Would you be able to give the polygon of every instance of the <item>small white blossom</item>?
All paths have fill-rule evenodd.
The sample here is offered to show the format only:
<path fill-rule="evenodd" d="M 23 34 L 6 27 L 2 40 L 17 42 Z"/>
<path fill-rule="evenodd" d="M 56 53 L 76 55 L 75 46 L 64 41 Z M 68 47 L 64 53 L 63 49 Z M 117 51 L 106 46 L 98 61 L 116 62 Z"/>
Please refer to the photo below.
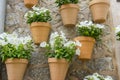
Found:
<path fill-rule="evenodd" d="M 47 43 L 46 42 L 42 42 L 40 45 L 40 47 L 44 47 L 42 48 L 46 47 Z"/>
<path fill-rule="evenodd" d="M 93 24 L 93 22 L 91 21 L 84 21 L 79 23 L 75 26 L 78 27 L 89 27 L 89 28 L 94 25 L 96 27 L 100 28 L 104 28 L 104 25 L 98 24 Z"/>
<path fill-rule="evenodd" d="M 79 57 L 80 53 L 80 49 L 78 47 L 76 50 L 76 55 L 78 55 Z"/>
<path fill-rule="evenodd" d="M 75 42 L 73 41 L 69 41 L 65 43 L 64 46 L 66 47 L 70 47 L 72 43 L 73 44 L 75 45 Z"/>
<path fill-rule="evenodd" d="M 7 34 L 6 33 L 2 33 L 1 35 L 0 33 L 0 39 L 3 39 L 7 37 Z"/>
<path fill-rule="evenodd" d="M 113 80 L 111 76 L 106 76 L 105 80 Z"/>
<path fill-rule="evenodd" d="M 84 26 L 88 27 L 92 25 L 93 25 L 92 21 L 82 21 L 84 22 L 80 22 L 77 26 L 79 27 L 83 27 Z"/>
<path fill-rule="evenodd" d="M 95 73 L 92 75 L 85 76 L 84 80 L 102 80 L 100 79 L 105 80 L 113 80 L 111 76 L 107 76 L 105 77 L 102 75 L 97 74 L 99 73 Z"/>
<path fill-rule="evenodd" d="M 100 28 L 104 28 L 104 25 L 98 24 L 96 24 L 96 27 Z"/>
<path fill-rule="evenodd" d="M 120 25 L 118 25 L 115 29 L 115 33 L 116 33 L 120 32 Z"/>
<path fill-rule="evenodd" d="M 77 46 L 81 47 L 83 45 L 79 42 L 81 41 L 76 40 L 78 41 L 75 42 Z"/>
<path fill-rule="evenodd" d="M 18 37 L 18 35 L 17 34 L 13 32 L 12 34 L 5 34 L 7 33 L 0 34 L 0 45 L 5 46 L 3 45 L 10 44 L 17 46 L 16 47 L 16 48 L 21 44 L 25 45 L 32 40 L 30 36 L 26 37 Z"/>
<path fill-rule="evenodd" d="M 43 12 L 45 12 L 49 10 L 43 7 L 39 10 Z"/>
<path fill-rule="evenodd" d="M 31 8 L 36 11 L 39 11 L 40 9 L 38 7 L 34 6 Z"/>

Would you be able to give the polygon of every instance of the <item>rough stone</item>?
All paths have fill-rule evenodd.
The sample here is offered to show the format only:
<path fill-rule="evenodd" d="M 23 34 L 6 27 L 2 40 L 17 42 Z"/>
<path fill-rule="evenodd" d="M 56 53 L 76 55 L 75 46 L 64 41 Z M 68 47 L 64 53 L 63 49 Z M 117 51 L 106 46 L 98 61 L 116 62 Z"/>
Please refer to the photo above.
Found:
<path fill-rule="evenodd" d="M 115 39 L 113 33 L 114 35 L 114 32 L 112 28 L 112 21 L 110 13 L 106 22 L 104 24 L 109 26 L 105 27 L 104 34 L 101 39 L 101 42 L 96 42 L 91 60 L 87 61 L 82 61 L 78 59 L 79 58 L 75 56 L 73 60 L 70 65 L 67 75 L 66 80 L 82 80 L 85 75 L 91 74 L 95 72 L 98 72 L 102 74 L 109 75 L 113 76 L 114 80 L 118 80 L 116 63 L 114 60 L 115 56 L 114 39 Z M 24 17 L 25 12 L 29 10 L 24 5 L 23 1 L 21 0 L 7 0 L 7 9 L 5 27 L 5 31 L 8 32 L 15 32 L 21 36 L 31 35 L 30 34 L 29 24 L 28 26 L 26 23 Z M 29 64 L 25 75 L 24 80 L 50 80 L 50 76 L 49 69 L 47 61 L 47 57 L 44 54 L 44 50 L 39 48 L 38 46 L 34 46 L 35 50 L 36 51 L 32 53 L 32 57 Z M 41 7 L 45 7 L 51 10 L 52 17 L 52 21 L 50 21 L 50 22 L 52 26 L 52 32 L 56 31 L 60 32 L 61 31 L 65 32 L 67 38 L 73 39 L 77 35 L 75 31 L 75 27 L 69 27 L 71 28 L 65 27 L 64 28 L 62 21 L 59 11 L 59 9 L 55 3 L 54 4 L 55 0 L 39 0 L 39 2 L 38 6 Z M 80 10 L 78 16 L 78 21 L 90 20 L 92 19 L 88 4 L 89 4 L 90 0 L 80 0 L 78 5 L 80 6 Z M 7 80 L 5 68 L 5 66 L 3 66 L 2 69 L 2 80 Z"/>

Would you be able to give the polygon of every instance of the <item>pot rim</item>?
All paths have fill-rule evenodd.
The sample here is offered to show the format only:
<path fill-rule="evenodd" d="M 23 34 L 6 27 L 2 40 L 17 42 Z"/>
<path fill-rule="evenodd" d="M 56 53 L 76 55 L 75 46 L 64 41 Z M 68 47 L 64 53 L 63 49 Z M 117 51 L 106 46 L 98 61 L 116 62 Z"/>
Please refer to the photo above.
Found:
<path fill-rule="evenodd" d="M 79 37 L 75 37 L 74 40 L 77 41 L 75 40 L 82 41 L 90 41 L 95 43 L 96 41 L 94 38 L 86 36 L 77 36 Z"/>
<path fill-rule="evenodd" d="M 108 0 L 93 0 L 89 3 L 89 7 L 90 7 L 95 4 L 103 3 L 108 5 L 109 7 L 110 5 L 110 1 Z"/>
<path fill-rule="evenodd" d="M 60 11 L 67 8 L 75 8 L 79 10 L 79 5 L 77 4 L 65 4 L 60 7 Z"/>
<path fill-rule="evenodd" d="M 26 59 L 19 58 L 21 59 L 16 58 L 12 59 L 13 58 L 8 58 L 7 60 L 6 58 L 5 64 L 9 64 L 13 63 L 16 64 L 17 63 L 21 63 L 28 64 L 28 60 Z"/>
<path fill-rule="evenodd" d="M 65 62 L 69 63 L 66 59 L 62 58 L 62 59 L 50 58 L 48 58 L 48 63 L 52 63 L 50 62 L 55 63 L 57 62 L 58 63 L 67 63 Z"/>
<path fill-rule="evenodd" d="M 51 26 L 49 22 L 32 22 L 30 26 L 30 27 L 34 27 L 35 26 L 40 25 L 41 28 L 41 26 L 51 28 Z"/>

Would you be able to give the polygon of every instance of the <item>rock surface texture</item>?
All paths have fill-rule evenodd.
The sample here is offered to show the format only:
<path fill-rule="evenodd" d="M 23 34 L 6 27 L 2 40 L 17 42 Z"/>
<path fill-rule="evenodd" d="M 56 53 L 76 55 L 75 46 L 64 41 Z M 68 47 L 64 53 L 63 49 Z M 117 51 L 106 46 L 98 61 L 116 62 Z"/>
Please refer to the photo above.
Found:
<path fill-rule="evenodd" d="M 104 31 L 105 32 L 102 38 L 102 40 L 101 42 L 97 42 L 94 48 L 92 59 L 88 61 L 80 61 L 77 57 L 77 56 L 75 57 L 70 65 L 69 70 L 67 74 L 66 80 L 83 80 L 83 77 L 89 74 L 91 74 L 95 72 L 99 72 L 101 74 L 105 75 L 109 75 L 113 77 L 114 79 L 115 80 L 119 80 L 117 71 L 115 55 L 115 38 L 112 24 L 112 19 L 110 13 L 109 14 L 107 20 L 104 24 L 107 25 L 107 26 Z M 13 31 L 22 36 L 30 35 L 30 32 L 29 25 L 26 24 L 24 17 L 25 12 L 26 12 L 30 9 L 27 9 L 24 5 L 24 4 L 23 0 L 7 0 L 6 18 L 5 27 L 5 32 L 7 32 L 12 33 Z M 35 52 L 32 53 L 32 57 L 28 66 L 27 70 L 25 74 L 24 80 L 50 80 L 50 76 L 49 69 L 47 61 L 47 57 L 43 54 L 45 54 L 43 49 L 42 49 L 37 46 L 35 46 Z M 52 27 L 52 31 L 50 32 L 59 31 L 57 32 L 63 31 L 66 35 L 67 37 L 72 39 L 73 38 L 77 35 L 75 32 L 75 27 L 64 27 L 62 21 L 59 11 L 59 8 L 56 6 L 55 1 L 56 0 L 39 0 L 39 2 L 38 6 L 41 7 L 45 7 L 51 10 L 52 14 L 52 19 L 51 23 Z M 88 4 L 89 4 L 90 0 L 80 0 L 79 2 L 80 10 L 78 16 L 78 21 L 91 20 L 91 15 Z M 5 67 L 3 63 L 2 70 L 2 80 L 7 80 Z"/>

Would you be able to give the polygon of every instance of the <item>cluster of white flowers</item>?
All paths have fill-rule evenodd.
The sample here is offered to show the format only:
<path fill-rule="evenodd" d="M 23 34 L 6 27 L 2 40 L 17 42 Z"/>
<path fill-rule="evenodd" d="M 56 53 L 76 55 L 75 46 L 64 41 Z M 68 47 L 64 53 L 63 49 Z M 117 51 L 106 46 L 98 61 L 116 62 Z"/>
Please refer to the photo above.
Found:
<path fill-rule="evenodd" d="M 57 32 L 55 32 L 51 34 L 49 43 L 50 43 L 52 49 L 54 50 L 55 38 L 57 37 L 61 37 L 63 46 L 66 47 L 71 47 L 71 44 L 74 44 L 76 46 L 80 46 L 81 48 L 81 43 L 78 41 L 74 41 L 68 40 L 65 36 L 65 35 L 61 30 L 60 34 Z M 40 47 L 46 47 L 47 43 L 46 42 L 42 42 L 40 45 Z M 76 50 L 76 55 L 80 55 L 80 51 L 78 47 Z"/>
<path fill-rule="evenodd" d="M 32 16 L 36 13 L 38 15 L 40 15 L 42 13 L 46 13 L 48 10 L 49 12 L 49 10 L 43 7 L 39 8 L 39 7 L 32 6 L 34 7 L 32 7 L 33 11 L 28 11 L 24 16 L 25 20 L 26 19 L 29 17 L 34 17 Z"/>
<path fill-rule="evenodd" d="M 4 45 L 8 44 L 12 44 L 16 46 L 16 47 L 20 45 L 21 44 L 25 45 L 26 44 L 32 40 L 30 36 L 24 37 L 17 37 L 19 36 L 15 33 L 9 34 L 5 33 L 1 33 L 3 34 L 0 34 L 0 45 L 4 46 Z"/>
<path fill-rule="evenodd" d="M 116 35 L 119 31 L 120 33 L 120 25 L 118 25 L 115 29 L 115 30 Z"/>
<path fill-rule="evenodd" d="M 104 25 L 99 24 L 95 24 L 91 21 L 84 21 L 79 23 L 75 26 L 78 27 L 88 27 L 89 29 L 90 26 L 94 26 L 98 28 L 104 28 Z"/>
<path fill-rule="evenodd" d="M 113 80 L 111 76 L 107 76 L 105 77 L 102 75 L 97 74 L 99 73 L 94 73 L 93 75 L 89 75 L 84 78 L 84 80 Z"/>

